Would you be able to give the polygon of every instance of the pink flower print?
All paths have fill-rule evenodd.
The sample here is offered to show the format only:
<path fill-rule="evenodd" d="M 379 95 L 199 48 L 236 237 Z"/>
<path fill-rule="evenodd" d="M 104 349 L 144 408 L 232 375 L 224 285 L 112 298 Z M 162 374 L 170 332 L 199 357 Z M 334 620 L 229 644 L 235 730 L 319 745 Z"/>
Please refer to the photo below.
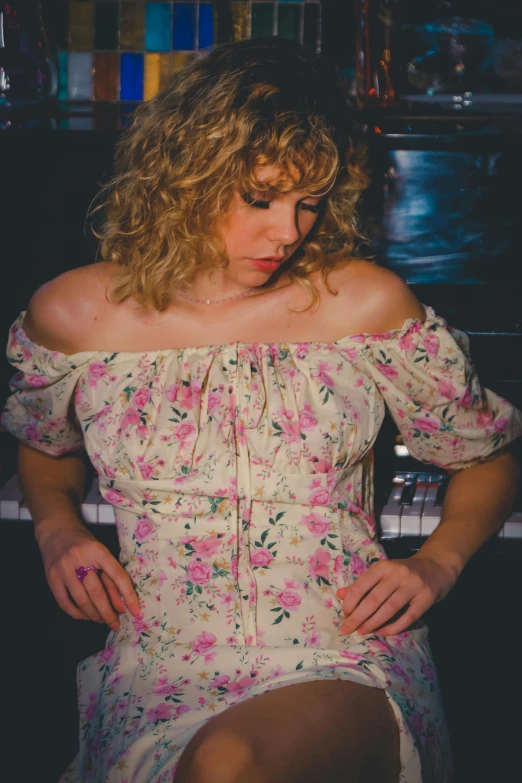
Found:
<path fill-rule="evenodd" d="M 208 536 L 193 544 L 194 551 L 198 556 L 205 557 L 213 557 L 219 549 L 221 541 L 216 536 Z"/>
<path fill-rule="evenodd" d="M 112 504 L 124 504 L 124 498 L 121 492 L 113 489 L 107 489 L 104 494 L 105 499 Z"/>
<path fill-rule="evenodd" d="M 400 336 L 397 343 L 399 348 L 401 351 L 410 352 L 414 349 L 417 341 L 414 338 L 412 334 L 409 332 L 401 337 Z"/>
<path fill-rule="evenodd" d="M 212 572 L 211 566 L 207 563 L 192 559 L 187 568 L 187 572 L 191 582 L 197 584 L 207 584 L 210 580 Z"/>
<path fill-rule="evenodd" d="M 149 630 L 147 624 L 143 618 L 143 611 L 138 615 L 132 615 L 131 620 L 133 624 L 135 632 L 139 634 L 139 633 L 144 632 Z"/>
<path fill-rule="evenodd" d="M 307 638 L 306 636 L 304 640 L 308 647 L 316 647 L 314 648 L 320 647 L 321 643 L 321 634 L 316 632 L 312 632 Z"/>
<path fill-rule="evenodd" d="M 469 388 L 466 387 L 465 391 L 460 397 L 460 402 L 462 406 L 468 408 L 472 407 L 473 401 L 473 396 Z"/>
<path fill-rule="evenodd" d="M 42 376 L 32 375 L 27 375 L 26 378 L 27 385 L 31 387 L 42 387 L 48 385 L 49 381 L 46 377 Z"/>
<path fill-rule="evenodd" d="M 111 478 L 111 479 L 115 477 L 116 473 L 116 469 L 112 467 L 103 465 L 103 471 L 106 477 Z"/>
<path fill-rule="evenodd" d="M 357 577 L 361 574 L 366 570 L 366 566 L 364 562 L 360 556 L 356 554 L 353 554 L 350 561 L 350 569 L 353 576 Z"/>
<path fill-rule="evenodd" d="M 424 733 L 424 729 L 423 722 L 424 718 L 422 714 L 417 711 L 413 711 L 410 716 L 410 719 L 413 730 L 417 735 L 421 735 Z"/>
<path fill-rule="evenodd" d="M 297 343 L 297 354 L 298 358 L 303 359 L 304 359 L 308 356 L 309 352 L 309 344 L 307 343 Z"/>
<path fill-rule="evenodd" d="M 142 441 L 150 437 L 151 432 L 149 427 L 144 425 L 137 427 L 136 432 L 138 438 Z"/>
<path fill-rule="evenodd" d="M 388 643 L 380 639 L 372 639 L 370 643 L 372 648 L 372 649 L 385 655 L 390 655 L 391 651 Z"/>
<path fill-rule="evenodd" d="M 456 399 L 457 395 L 456 389 L 453 383 L 446 379 L 441 379 L 438 384 L 438 390 L 440 394 L 447 398 L 452 400 Z"/>
<path fill-rule="evenodd" d="M 143 409 L 149 401 L 150 397 L 150 393 L 148 389 L 142 388 L 135 392 L 133 396 L 133 401 L 137 408 Z"/>
<path fill-rule="evenodd" d="M 238 557 L 239 556 L 235 555 L 232 557 L 231 564 L 231 573 L 235 581 L 236 580 L 237 582 L 238 576 Z"/>
<path fill-rule="evenodd" d="M 309 497 L 309 501 L 310 505 L 320 505 L 325 506 L 329 504 L 331 497 L 328 488 L 324 487 L 318 487 L 311 493 Z"/>
<path fill-rule="evenodd" d="M 229 693 L 234 693 L 237 695 L 241 695 L 253 684 L 253 680 L 248 674 L 237 681 L 229 681 L 227 689 Z"/>
<path fill-rule="evenodd" d="M 210 392 L 208 396 L 208 411 L 211 412 L 220 404 L 221 399 L 220 395 L 216 392 Z"/>
<path fill-rule="evenodd" d="M 425 677 L 431 682 L 435 682 L 435 672 L 432 666 L 426 662 L 422 662 L 421 669 Z"/>
<path fill-rule="evenodd" d="M 301 431 L 299 421 L 293 422 L 287 419 L 283 419 L 281 423 L 282 434 L 282 438 L 289 443 L 295 443 L 300 441 L 300 435 Z"/>
<path fill-rule="evenodd" d="M 433 419 L 429 418 L 420 418 L 415 421 L 415 425 L 421 432 L 432 433 L 436 432 L 440 429 L 439 422 Z"/>
<path fill-rule="evenodd" d="M 384 364 L 378 364 L 378 370 L 386 377 L 392 379 L 398 377 L 398 372 L 395 366 Z"/>
<path fill-rule="evenodd" d="M 199 401 L 201 390 L 201 383 L 192 379 L 189 385 L 183 384 L 180 389 L 181 397 L 179 404 L 180 408 L 192 409 Z"/>
<path fill-rule="evenodd" d="M 27 440 L 38 440 L 39 434 L 36 425 L 32 423 L 28 425 L 24 428 L 24 435 Z"/>
<path fill-rule="evenodd" d="M 500 433 L 505 432 L 508 426 L 508 421 L 507 417 L 500 417 L 500 418 L 494 421 L 494 428 L 496 433 Z"/>
<path fill-rule="evenodd" d="M 301 523 L 307 526 L 309 530 L 315 538 L 322 538 L 330 530 L 331 524 L 327 518 L 316 513 L 312 513 L 301 517 Z"/>
<path fill-rule="evenodd" d="M 197 540 L 197 536 L 184 536 L 186 537 L 182 537 L 179 539 L 180 543 L 184 545 L 189 544 Z"/>
<path fill-rule="evenodd" d="M 343 570 L 344 559 L 342 555 L 339 555 L 335 557 L 334 572 L 336 574 L 341 574 Z"/>
<path fill-rule="evenodd" d="M 101 651 L 100 656 L 103 661 L 106 662 L 110 661 L 113 656 L 115 651 L 115 647 L 108 647 Z"/>
<path fill-rule="evenodd" d="M 277 599 L 282 607 L 291 611 L 294 611 L 301 605 L 302 601 L 301 597 L 298 592 L 294 589 L 286 587 L 286 589 L 280 592 L 276 596 Z"/>
<path fill-rule="evenodd" d="M 435 358 L 438 354 L 439 348 L 439 338 L 434 334 L 428 334 L 424 339 L 423 343 L 427 353 L 431 358 Z"/>
<path fill-rule="evenodd" d="M 138 542 L 143 543 L 149 539 L 155 527 L 151 520 L 145 516 L 139 518 L 136 526 L 135 533 L 135 537 Z"/>
<path fill-rule="evenodd" d="M 300 412 L 299 420 L 301 429 L 303 431 L 308 431 L 312 430 L 316 427 L 318 423 L 318 419 L 313 414 L 311 406 L 309 403 L 305 403 L 304 410 Z"/>
<path fill-rule="evenodd" d="M 98 380 L 105 376 L 107 372 L 107 368 L 104 362 L 95 361 L 89 365 L 88 372 L 89 386 L 95 386 Z"/>
<path fill-rule="evenodd" d="M 131 427 L 136 425 L 140 423 L 141 419 L 139 412 L 129 406 L 126 410 L 121 420 L 121 428 L 122 432 Z"/>
<path fill-rule="evenodd" d="M 334 383 L 333 379 L 327 373 L 332 371 L 331 365 L 327 362 L 318 362 L 318 378 L 321 384 L 332 390 Z"/>
<path fill-rule="evenodd" d="M 177 384 L 173 384 L 168 387 L 168 388 L 165 393 L 168 400 L 172 403 L 173 403 L 177 400 L 179 391 Z"/>
<path fill-rule="evenodd" d="M 284 418 L 286 418 L 291 420 L 294 416 L 294 412 L 292 410 L 284 408 L 284 406 L 281 406 L 278 411 L 279 415 Z"/>
<path fill-rule="evenodd" d="M 329 571 L 329 566 L 331 559 L 330 553 L 320 548 L 316 550 L 314 555 L 310 556 L 309 561 L 309 567 L 311 574 L 314 578 L 323 577 L 328 577 Z"/>
<path fill-rule="evenodd" d="M 195 425 L 191 422 L 182 422 L 175 426 L 174 433 L 174 437 L 184 445 L 188 438 L 192 436 L 196 431 Z"/>
<path fill-rule="evenodd" d="M 213 634 L 206 631 L 195 638 L 193 645 L 193 650 L 198 654 L 207 654 L 215 644 L 218 638 Z"/>
<path fill-rule="evenodd" d="M 493 419 L 491 410 L 486 408 L 485 410 L 478 412 L 476 420 L 479 427 L 484 427 L 492 423 Z"/>
<path fill-rule="evenodd" d="M 165 674 L 165 676 L 158 678 L 157 682 L 153 688 L 153 693 L 157 694 L 166 695 L 170 695 L 174 693 L 179 690 L 179 686 L 175 684 L 168 684 L 168 678 Z"/>
<path fill-rule="evenodd" d="M 148 479 L 154 474 L 155 468 L 153 464 L 144 461 L 144 456 L 140 454 L 137 458 L 138 468 L 143 479 Z"/>
<path fill-rule="evenodd" d="M 155 707 L 148 710 L 146 714 L 147 718 L 150 722 L 155 722 L 161 720 L 166 720 L 171 719 L 174 705 L 169 705 L 164 703 L 160 703 Z"/>
<path fill-rule="evenodd" d="M 313 467 L 316 473 L 327 473 L 331 472 L 332 464 L 326 460 L 322 459 L 323 460 L 318 460 L 313 462 Z"/>
<path fill-rule="evenodd" d="M 253 565 L 261 568 L 269 566 L 272 562 L 274 558 L 270 551 L 264 547 L 258 548 L 256 547 L 254 552 L 250 559 L 252 564 Z"/>
<path fill-rule="evenodd" d="M 212 688 L 220 687 L 224 686 L 230 681 L 230 677 L 227 675 L 217 675 L 210 683 Z"/>

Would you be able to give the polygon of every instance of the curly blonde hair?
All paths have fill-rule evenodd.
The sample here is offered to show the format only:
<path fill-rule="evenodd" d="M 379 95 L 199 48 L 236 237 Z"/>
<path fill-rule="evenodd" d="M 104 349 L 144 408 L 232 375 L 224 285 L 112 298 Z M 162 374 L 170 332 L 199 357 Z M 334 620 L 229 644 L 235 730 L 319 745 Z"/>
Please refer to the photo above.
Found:
<path fill-rule="evenodd" d="M 175 290 L 186 291 L 201 268 L 224 268 L 228 262 L 217 226 L 231 206 L 235 189 L 242 193 L 267 190 L 269 184 L 256 180 L 258 166 L 273 166 L 281 173 L 276 187 L 283 192 L 296 188 L 313 195 L 324 195 L 323 208 L 310 234 L 287 262 L 289 277 L 308 289 L 311 299 L 308 310 L 320 297 L 309 275 L 319 269 L 328 287 L 327 273 L 351 256 L 358 233 L 355 205 L 368 180 L 363 167 L 363 151 L 352 141 L 353 122 L 350 117 L 345 96 L 332 67 L 296 43 L 275 37 L 217 45 L 203 53 L 170 79 L 164 89 L 151 100 L 140 105 L 116 146 L 114 176 L 98 194 L 106 198 L 91 210 L 92 216 L 101 209 L 104 222 L 93 232 L 99 240 L 98 259 L 119 265 L 109 296 L 117 304 L 132 296 L 139 305 L 165 311 Z"/>

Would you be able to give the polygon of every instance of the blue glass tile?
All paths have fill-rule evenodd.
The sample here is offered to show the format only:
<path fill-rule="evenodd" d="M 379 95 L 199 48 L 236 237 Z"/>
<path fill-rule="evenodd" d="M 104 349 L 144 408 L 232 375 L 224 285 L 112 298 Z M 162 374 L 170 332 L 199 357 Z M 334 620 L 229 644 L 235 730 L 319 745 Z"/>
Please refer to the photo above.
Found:
<path fill-rule="evenodd" d="M 199 42 L 198 40 L 199 49 L 203 49 L 212 45 L 214 40 L 214 28 L 212 4 L 210 3 L 200 3 L 199 10 Z"/>
<path fill-rule="evenodd" d="M 58 100 L 68 100 L 68 52 L 58 52 Z"/>
<path fill-rule="evenodd" d="M 143 100 L 144 59 L 143 54 L 137 53 L 121 53 L 121 67 L 120 69 L 121 77 L 120 100 Z"/>
<path fill-rule="evenodd" d="M 195 46 L 195 33 L 196 5 L 193 3 L 178 3 L 174 2 L 174 9 L 173 34 L 173 50 L 193 50 Z"/>
<path fill-rule="evenodd" d="M 171 29 L 171 12 L 170 3 L 151 2 L 147 4 L 146 11 L 146 25 L 145 48 L 149 51 L 170 51 Z"/>

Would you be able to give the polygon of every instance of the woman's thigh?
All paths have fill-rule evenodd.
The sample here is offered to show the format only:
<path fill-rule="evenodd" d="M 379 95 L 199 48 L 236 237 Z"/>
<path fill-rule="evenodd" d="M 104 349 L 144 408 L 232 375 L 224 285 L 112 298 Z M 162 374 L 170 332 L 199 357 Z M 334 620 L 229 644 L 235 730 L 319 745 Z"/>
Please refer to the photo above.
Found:
<path fill-rule="evenodd" d="M 209 721 L 192 739 L 182 755 L 174 779 L 176 783 L 300 783 L 320 781 L 324 783 L 397 783 L 399 776 L 399 734 L 397 722 L 383 690 L 347 681 L 316 680 L 278 688 L 235 705 Z"/>

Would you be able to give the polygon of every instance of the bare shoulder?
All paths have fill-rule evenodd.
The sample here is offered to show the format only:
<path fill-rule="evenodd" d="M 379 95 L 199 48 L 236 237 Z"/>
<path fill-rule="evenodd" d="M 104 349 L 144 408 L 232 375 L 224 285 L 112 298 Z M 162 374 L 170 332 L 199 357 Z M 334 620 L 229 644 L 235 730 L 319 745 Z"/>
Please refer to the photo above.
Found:
<path fill-rule="evenodd" d="M 338 291 L 338 296 L 333 298 L 336 302 L 336 306 L 332 308 L 339 324 L 339 317 L 346 323 L 347 334 L 358 332 L 378 333 L 400 328 L 408 318 L 417 318 L 424 322 L 426 316 L 423 306 L 404 280 L 394 272 L 370 261 L 356 259 L 342 265 L 333 271 L 329 278 L 329 284 Z"/>
<path fill-rule="evenodd" d="M 32 296 L 27 309 L 23 324 L 24 330 L 32 341 L 49 349 L 66 353 L 71 353 L 83 350 L 85 335 L 95 327 L 97 321 L 103 319 L 104 313 L 109 306 L 105 299 L 105 291 L 111 274 L 104 263 L 97 263 L 70 270 L 43 284 Z"/>

